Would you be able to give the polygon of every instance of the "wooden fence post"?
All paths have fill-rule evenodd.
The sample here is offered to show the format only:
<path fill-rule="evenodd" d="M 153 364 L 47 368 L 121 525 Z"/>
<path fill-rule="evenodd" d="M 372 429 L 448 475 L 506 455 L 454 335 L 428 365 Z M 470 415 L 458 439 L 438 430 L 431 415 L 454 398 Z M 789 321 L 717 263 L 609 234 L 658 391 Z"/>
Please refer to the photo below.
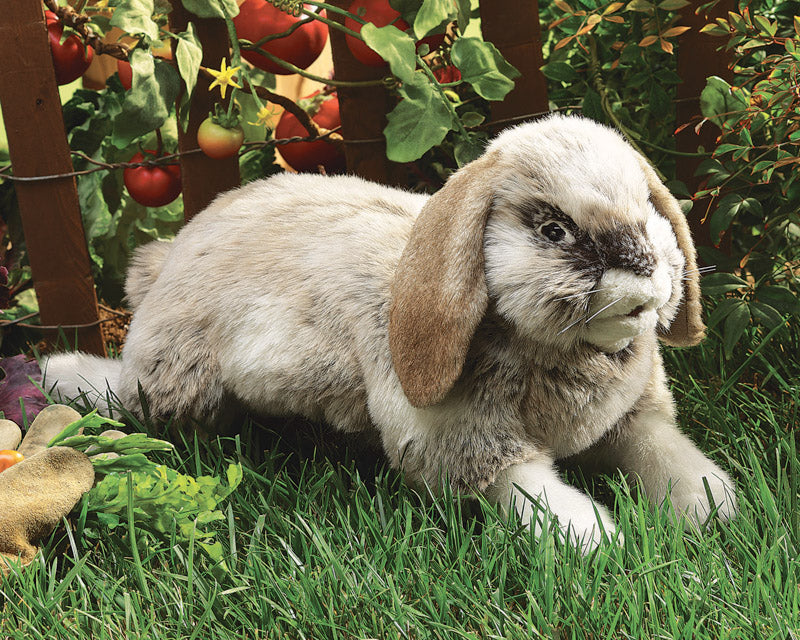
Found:
<path fill-rule="evenodd" d="M 515 80 L 515 88 L 500 102 L 492 103 L 492 121 L 500 121 L 517 118 L 528 114 L 546 112 L 548 108 L 548 100 L 546 79 L 540 69 L 543 64 L 541 30 L 537 2 L 499 2 L 495 0 L 481 0 L 480 5 L 481 28 L 484 39 L 494 44 L 506 59 L 520 71 L 521 76 Z"/>
<path fill-rule="evenodd" d="M 43 325 L 67 325 L 94 324 L 86 328 L 65 331 L 67 338 L 84 351 L 103 355 L 104 347 L 98 317 L 97 302 L 74 176 L 51 180 L 15 183 L 25 238 Z M 0 28 L 0 96 L 14 174 L 20 177 L 61 174 L 73 171 L 46 29 L 41 0 L 15 0 L 3 4 L 3 16 Z M 48 338 L 53 342 L 57 335 L 49 331 Z"/>
<path fill-rule="evenodd" d="M 186 222 L 206 207 L 220 193 L 239 186 L 241 182 L 239 170 L 238 156 L 222 159 L 212 159 L 201 152 L 181 155 L 181 170 L 183 189 L 184 217 Z M 180 1 L 176 0 L 170 14 L 170 28 L 176 32 L 185 31 L 190 20 L 194 25 L 203 50 L 202 64 L 207 67 L 219 69 L 223 57 L 230 63 L 230 41 L 224 20 L 199 18 L 187 12 Z M 218 91 L 209 91 L 211 80 L 201 73 L 198 78 L 191 101 L 187 129 L 183 130 L 179 123 L 178 129 L 179 151 L 183 154 L 198 147 L 196 135 L 200 125 L 212 109 L 218 98 Z M 176 45 L 173 40 L 173 53 Z M 183 94 L 178 99 L 179 104 Z"/>
<path fill-rule="evenodd" d="M 342 135 L 346 142 L 344 146 L 348 172 L 370 180 L 386 184 L 396 184 L 402 180 L 402 166 L 388 160 L 386 156 L 386 145 L 383 133 L 386 123 L 386 115 L 393 106 L 392 96 L 382 85 L 362 87 L 337 87 L 342 127 Z M 330 34 L 335 79 L 346 81 L 376 80 L 389 75 L 388 67 L 371 67 L 362 64 L 352 56 L 347 46 L 344 33 L 331 27 Z M 353 0 L 331 0 L 332 5 L 346 9 Z M 332 13 L 327 17 L 343 24 L 344 16 Z"/>
<path fill-rule="evenodd" d="M 727 16 L 727 12 L 736 10 L 735 0 L 722 0 L 713 9 L 712 13 L 696 15 L 691 8 L 687 8 L 683 24 L 693 27 L 680 38 L 678 50 L 678 73 L 684 81 L 677 88 L 676 120 L 678 125 L 685 124 L 700 113 L 699 98 L 708 76 L 715 75 L 731 80 L 732 74 L 729 68 L 730 54 L 724 49 L 725 39 L 700 33 L 701 28 L 716 17 Z M 687 127 L 676 135 L 677 150 L 683 152 L 696 152 L 701 145 L 708 152 L 713 149 L 719 131 L 712 123 L 706 123 L 697 136 L 693 126 Z M 695 201 L 694 207 L 687 218 L 696 243 L 707 246 L 712 244 L 708 226 L 701 223 L 708 205 L 708 199 Z M 698 188 L 702 179 L 693 175 L 703 158 L 682 157 L 678 160 L 677 177 L 686 184 L 690 192 L 694 193 Z"/>

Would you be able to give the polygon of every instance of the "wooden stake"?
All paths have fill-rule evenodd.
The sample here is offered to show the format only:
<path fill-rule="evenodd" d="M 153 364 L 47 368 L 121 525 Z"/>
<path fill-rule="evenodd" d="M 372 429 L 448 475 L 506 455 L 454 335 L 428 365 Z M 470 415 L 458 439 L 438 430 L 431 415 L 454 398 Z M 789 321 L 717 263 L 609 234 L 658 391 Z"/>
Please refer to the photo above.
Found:
<path fill-rule="evenodd" d="M 698 15 L 688 6 L 682 24 L 693 27 L 679 39 L 678 54 L 678 73 L 684 81 L 677 87 L 677 124 L 681 125 L 691 121 L 693 117 L 700 114 L 699 98 L 709 76 L 716 75 L 731 81 L 733 73 L 729 70 L 730 54 L 723 49 L 726 39 L 700 33 L 700 29 L 716 17 L 727 17 L 727 11 L 736 11 L 736 3 L 732 0 L 721 0 L 708 15 Z M 698 136 L 692 126 L 686 128 L 676 135 L 677 150 L 684 152 L 696 152 L 701 145 L 708 153 L 714 148 L 719 129 L 711 123 L 705 123 Z M 712 244 L 708 226 L 701 223 L 709 203 L 708 198 L 696 201 L 688 219 L 696 243 L 707 246 Z M 690 192 L 694 193 L 704 178 L 693 175 L 703 158 L 678 158 L 677 177 L 686 184 Z"/>
<path fill-rule="evenodd" d="M 494 44 L 508 61 L 520 71 L 521 76 L 515 80 L 515 87 L 502 102 L 492 103 L 492 121 L 511 119 L 528 114 L 548 111 L 548 100 L 546 80 L 540 68 L 543 64 L 541 31 L 537 2 L 499 2 L 495 0 L 483 0 L 480 4 L 481 28 L 484 39 Z"/>
<path fill-rule="evenodd" d="M 344 145 L 348 172 L 367 179 L 387 184 L 399 184 L 405 175 L 402 166 L 388 160 L 386 156 L 386 145 L 383 133 L 386 123 L 386 114 L 394 107 L 394 99 L 384 87 L 379 86 L 363 87 L 341 87 L 337 89 L 342 125 L 342 135 L 346 141 L 371 140 L 375 141 L 360 143 L 349 143 Z M 353 57 L 347 46 L 344 33 L 331 27 L 330 35 L 335 78 L 344 81 L 358 81 L 379 79 L 389 75 L 388 67 L 372 67 L 363 65 Z M 353 0 L 331 0 L 334 6 L 347 9 Z M 330 13 L 328 17 L 343 24 L 345 18 L 339 14 Z"/>
<path fill-rule="evenodd" d="M 73 170 L 66 135 L 41 2 L 37 0 L 16 0 L 3 4 L 3 16 L 0 27 L 0 94 L 11 159 L 15 175 L 23 177 L 68 173 Z M 98 308 L 75 181 L 71 177 L 44 181 L 15 183 L 29 258 L 39 305 L 41 322 L 45 325 L 72 325 L 95 323 L 98 319 Z M 95 325 L 87 328 L 64 331 L 68 339 L 83 351 L 99 354 L 104 352 L 100 326 Z M 46 337 L 54 342 L 58 335 L 52 332 Z"/>

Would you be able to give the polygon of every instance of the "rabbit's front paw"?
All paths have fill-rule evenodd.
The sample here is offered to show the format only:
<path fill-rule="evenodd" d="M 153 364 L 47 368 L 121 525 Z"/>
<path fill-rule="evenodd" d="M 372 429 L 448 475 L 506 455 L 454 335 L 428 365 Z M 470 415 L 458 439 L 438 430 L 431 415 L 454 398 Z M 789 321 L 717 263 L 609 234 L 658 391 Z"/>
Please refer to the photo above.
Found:
<path fill-rule="evenodd" d="M 704 522 L 713 514 L 725 522 L 736 516 L 737 506 L 733 482 L 727 474 L 710 460 L 704 468 L 697 471 L 692 476 L 686 475 L 672 485 L 671 500 L 673 507 L 678 514 L 684 514 L 689 522 L 695 524 Z"/>

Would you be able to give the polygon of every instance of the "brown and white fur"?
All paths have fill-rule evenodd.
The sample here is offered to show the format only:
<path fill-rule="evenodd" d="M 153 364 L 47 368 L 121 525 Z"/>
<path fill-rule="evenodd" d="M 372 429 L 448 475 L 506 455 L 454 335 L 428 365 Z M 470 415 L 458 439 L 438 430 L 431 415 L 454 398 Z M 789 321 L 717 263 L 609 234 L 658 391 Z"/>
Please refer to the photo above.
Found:
<path fill-rule="evenodd" d="M 614 131 L 582 118 L 553 116 L 502 132 L 479 159 L 456 172 L 439 192 L 430 197 L 369 183 L 358 178 L 282 174 L 223 194 L 184 228 L 172 243 L 155 243 L 140 249 L 128 273 L 127 290 L 134 314 L 122 360 L 105 360 L 81 354 L 54 355 L 46 365 L 46 382 L 67 398 L 88 391 L 100 404 L 109 386 L 125 406 L 137 407 L 139 384 L 154 415 L 213 420 L 231 401 L 268 414 L 297 414 L 326 421 L 346 432 L 376 431 L 387 457 L 412 483 L 437 486 L 445 477 L 456 490 L 480 491 L 504 509 L 512 505 L 525 520 L 535 515 L 530 498 L 545 506 L 575 539 L 590 547 L 601 539 L 598 517 L 609 535 L 615 527 L 607 510 L 559 478 L 553 461 L 584 452 L 636 475 L 653 501 L 661 502 L 671 488 L 671 504 L 691 521 L 700 521 L 713 511 L 703 484 L 706 479 L 719 516 L 729 519 L 736 510 L 732 480 L 678 430 L 657 341 L 692 346 L 703 336 L 694 248 L 680 207 L 646 162 Z"/>

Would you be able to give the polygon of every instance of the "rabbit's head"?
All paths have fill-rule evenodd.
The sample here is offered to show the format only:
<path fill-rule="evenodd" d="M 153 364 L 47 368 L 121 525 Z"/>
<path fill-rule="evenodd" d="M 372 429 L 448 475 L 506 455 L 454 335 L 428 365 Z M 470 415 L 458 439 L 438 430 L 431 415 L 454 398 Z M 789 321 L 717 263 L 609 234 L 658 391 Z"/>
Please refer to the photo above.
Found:
<path fill-rule="evenodd" d="M 472 336 L 491 299 L 497 312 L 523 335 L 558 352 L 564 350 L 591 349 L 614 353 L 626 348 L 638 335 L 655 330 L 668 345 L 695 345 L 703 335 L 695 254 L 689 231 L 679 206 L 647 162 L 614 131 L 584 118 L 555 116 L 508 130 L 495 139 L 481 158 L 459 170 L 422 210 L 400 262 L 393 285 L 389 337 L 394 366 L 409 402 L 420 407 L 441 401 L 460 374 Z"/>

